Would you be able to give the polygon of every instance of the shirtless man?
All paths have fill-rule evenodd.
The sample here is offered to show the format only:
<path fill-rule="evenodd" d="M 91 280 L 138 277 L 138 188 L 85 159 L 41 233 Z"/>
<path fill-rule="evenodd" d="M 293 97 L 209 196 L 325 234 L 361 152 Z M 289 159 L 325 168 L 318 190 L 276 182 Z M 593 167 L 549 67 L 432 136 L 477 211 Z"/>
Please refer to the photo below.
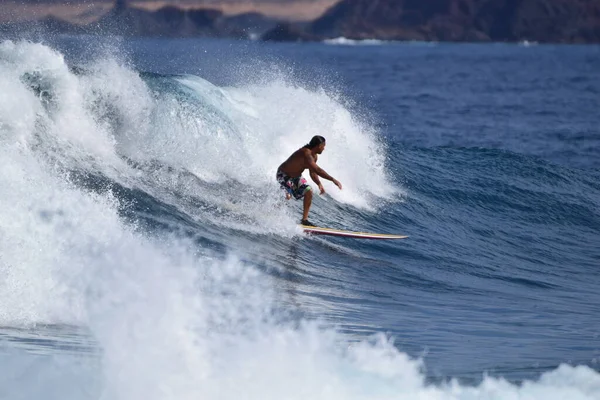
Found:
<path fill-rule="evenodd" d="M 307 219 L 312 200 L 312 188 L 302 176 L 304 170 L 309 169 L 311 179 L 317 184 L 321 194 L 326 193 L 319 179 L 319 176 L 323 178 L 331 181 L 341 190 L 342 184 L 317 165 L 318 155 L 322 153 L 326 145 L 325 138 L 321 136 L 314 136 L 308 144 L 294 152 L 288 159 L 279 166 L 277 173 L 277 180 L 280 184 L 282 188 L 286 190 L 286 199 L 290 199 L 292 195 L 297 201 L 304 196 L 303 207 L 303 216 L 301 222 L 302 225 L 315 226 Z"/>

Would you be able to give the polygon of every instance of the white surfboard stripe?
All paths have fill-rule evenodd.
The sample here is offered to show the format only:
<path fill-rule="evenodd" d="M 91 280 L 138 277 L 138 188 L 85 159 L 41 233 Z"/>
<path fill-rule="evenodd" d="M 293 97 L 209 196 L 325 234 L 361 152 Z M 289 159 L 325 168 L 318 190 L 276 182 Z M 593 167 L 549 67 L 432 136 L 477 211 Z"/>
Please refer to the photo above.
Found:
<path fill-rule="evenodd" d="M 358 232 L 342 230 L 338 229 L 317 227 L 311 226 L 299 225 L 305 233 L 326 235 L 348 237 L 358 238 L 373 239 L 387 240 L 392 239 L 403 239 L 409 237 L 404 235 L 386 234 L 378 233 Z"/>

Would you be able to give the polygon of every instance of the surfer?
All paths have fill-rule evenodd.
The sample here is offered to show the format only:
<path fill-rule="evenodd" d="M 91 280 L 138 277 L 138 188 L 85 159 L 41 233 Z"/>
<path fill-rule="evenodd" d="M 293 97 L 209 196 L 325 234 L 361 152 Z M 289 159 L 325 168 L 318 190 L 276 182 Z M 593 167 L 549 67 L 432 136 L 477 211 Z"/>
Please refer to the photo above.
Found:
<path fill-rule="evenodd" d="M 290 199 L 292 195 L 297 200 L 304 197 L 303 204 L 303 214 L 301 222 L 302 225 L 315 226 L 308 219 L 308 215 L 312 200 L 312 188 L 302 176 L 304 170 L 309 169 L 311 179 L 317 184 L 321 194 L 326 193 L 320 181 L 319 176 L 323 178 L 331 181 L 341 190 L 343 185 L 316 164 L 318 157 L 324 150 L 327 142 L 323 136 L 314 136 L 308 144 L 297 150 L 285 161 L 279 166 L 276 177 L 281 186 L 286 192 L 286 199 Z"/>

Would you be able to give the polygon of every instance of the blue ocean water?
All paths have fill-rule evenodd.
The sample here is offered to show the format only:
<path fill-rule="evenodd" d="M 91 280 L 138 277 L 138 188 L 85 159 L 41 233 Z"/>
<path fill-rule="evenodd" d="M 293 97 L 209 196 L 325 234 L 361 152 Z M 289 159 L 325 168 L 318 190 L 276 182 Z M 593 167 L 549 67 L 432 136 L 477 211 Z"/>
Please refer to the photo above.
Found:
<path fill-rule="evenodd" d="M 1 398 L 121 399 L 264 398 L 600 399 L 600 271 L 600 46 L 352 42 L 278 44 L 217 40 L 60 38 L 33 41 L 5 41 L 0 44 L 0 272 Z M 317 133 L 329 142 L 318 163 L 345 186 L 342 191 L 325 181 L 326 195 L 316 197 L 309 218 L 321 226 L 410 235 L 407 240 L 382 242 L 304 236 L 296 226 L 301 214 L 301 202 L 285 201 L 274 177 L 278 164 Z"/>

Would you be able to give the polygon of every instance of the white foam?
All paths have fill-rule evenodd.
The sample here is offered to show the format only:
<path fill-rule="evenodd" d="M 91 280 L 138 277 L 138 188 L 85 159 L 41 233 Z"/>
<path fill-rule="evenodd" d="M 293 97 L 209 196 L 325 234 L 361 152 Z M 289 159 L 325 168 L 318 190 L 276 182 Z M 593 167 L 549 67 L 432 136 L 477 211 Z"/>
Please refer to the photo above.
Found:
<path fill-rule="evenodd" d="M 305 144 L 315 135 L 325 135 L 329 146 L 318 162 L 331 174 L 342 182 L 344 188 L 342 192 L 330 182 L 322 180 L 329 195 L 338 201 L 369 210 L 375 210 L 379 199 L 395 199 L 400 191 L 391 181 L 386 170 L 385 148 L 379 141 L 375 131 L 357 118 L 343 105 L 341 100 L 323 90 L 311 91 L 290 84 L 280 77 L 264 83 L 233 88 L 219 88 L 198 77 L 178 77 L 181 93 L 164 92 L 155 102 L 142 102 L 150 111 L 150 124 L 131 124 L 138 127 L 134 134 L 118 139 L 117 147 L 129 158 L 141 162 L 158 161 L 179 171 L 190 171 L 199 181 L 190 178 L 173 180 L 173 173 L 155 170 L 151 180 L 154 187 L 157 182 L 164 184 L 162 193 L 152 192 L 156 197 L 167 199 L 175 190 L 186 196 L 191 196 L 213 206 L 228 210 L 235 206 L 229 218 L 197 213 L 197 207 L 190 207 L 185 211 L 199 219 L 206 219 L 220 225 L 236 229 L 256 231 L 256 224 L 245 220 L 261 220 L 261 230 L 286 234 L 291 233 L 298 215 L 288 207 L 277 207 L 283 196 L 275 177 L 277 167 L 294 151 Z M 137 107 L 134 101 L 125 107 Z M 133 110 L 132 115 L 145 113 Z"/>
<path fill-rule="evenodd" d="M 115 220 L 110 203 L 69 190 L 61 192 L 61 200 L 76 199 L 62 218 L 45 221 L 43 214 L 33 213 L 30 227 L 45 226 L 19 249 L 28 253 L 43 245 L 47 256 L 12 259 L 10 265 L 4 264 L 19 281 L 36 290 L 2 291 L 1 308 L 10 309 L 24 300 L 39 299 L 44 301 L 28 302 L 29 311 L 16 320 L 2 316 L 2 323 L 37 322 L 43 316 L 49 321 L 59 321 L 69 315 L 88 326 L 101 349 L 101 362 L 97 363 L 93 357 L 88 360 L 85 380 L 106 399 L 277 399 L 486 399 L 595 399 L 600 393 L 600 374 L 586 367 L 563 366 L 542 376 L 539 380 L 518 386 L 496 378 L 487 378 L 478 386 L 465 386 L 455 381 L 439 385 L 426 385 L 422 363 L 397 350 L 383 335 L 368 341 L 352 343 L 334 330 L 306 320 L 299 325 L 282 322 L 275 307 L 277 297 L 268 278 L 235 258 L 222 260 L 189 254 L 178 240 L 168 239 L 162 244 L 139 237 Z M 22 382 L 45 381 L 48 399 L 78 398 L 85 389 L 75 390 L 67 383 L 81 359 L 58 358 L 61 362 L 49 363 L 35 360 L 36 374 L 30 374 L 30 363 L 22 363 L 22 358 L 5 360 L 12 363 L 12 377 L 22 367 L 22 376 L 1 386 L 10 394 L 22 393 Z M 103 211 L 102 217 L 87 221 L 78 214 Z M 57 363 L 64 368 L 64 375 L 56 371 Z M 50 375 L 55 385 L 47 383 Z"/>
<path fill-rule="evenodd" d="M 71 292 L 66 283 L 78 276 L 77 271 L 82 268 L 88 254 L 80 254 L 78 247 L 88 245 L 91 239 L 94 247 L 105 233 L 106 226 L 119 223 L 110 196 L 101 197 L 81 192 L 50 172 L 48 166 L 41 163 L 26 149 L 20 148 L 17 142 L 12 145 L 3 140 L 0 152 L 0 192 L 2 200 L 0 204 L 0 248 L 1 260 L 0 267 L 4 278 L 0 283 L 0 321 L 4 323 L 67 322 L 78 321 L 82 315 L 78 294 Z M 64 229 L 67 233 L 75 224 L 78 228 L 76 235 L 61 233 Z M 98 225 L 103 227 L 100 232 L 96 232 Z M 48 296 L 52 296 L 52 301 L 48 302 Z M 72 302 L 72 307 L 65 306 Z"/>
<path fill-rule="evenodd" d="M 275 79 L 263 84 L 244 87 L 223 89 L 207 88 L 207 83 L 199 78 L 191 77 L 182 81 L 206 98 L 210 97 L 215 107 L 226 115 L 227 123 L 222 123 L 219 130 L 206 132 L 202 128 L 199 133 L 206 145 L 202 157 L 194 161 L 202 164 L 196 169 L 212 171 L 218 176 L 227 176 L 264 190 L 271 190 L 275 186 L 274 177 L 277 168 L 291 153 L 304 145 L 315 135 L 325 136 L 328 144 L 324 153 L 320 156 L 319 163 L 325 170 L 342 182 L 344 188 L 341 192 L 329 181 L 322 180 L 328 193 L 337 200 L 359 207 L 371 208 L 370 196 L 389 198 L 400 191 L 390 181 L 385 168 L 385 147 L 378 141 L 376 132 L 356 118 L 342 105 L 335 95 L 329 94 L 323 90 L 311 91 L 287 83 L 282 79 Z"/>
<path fill-rule="evenodd" d="M 42 146 L 44 154 L 65 167 L 96 170 L 128 186 L 140 186 L 162 200 L 173 203 L 173 192 L 199 199 L 213 207 L 227 207 L 235 202 L 238 212 L 230 219 L 205 213 L 195 214 L 194 207 L 187 209 L 196 218 L 235 228 L 255 229 L 254 224 L 243 223 L 239 218 L 266 221 L 264 231 L 291 232 L 293 221 L 291 209 L 276 207 L 283 196 L 274 178 L 277 166 L 293 152 L 318 134 L 327 137 L 328 147 L 318 163 L 342 182 L 345 190 L 339 191 L 331 182 L 323 181 L 328 194 L 338 201 L 374 211 L 379 199 L 392 199 L 401 191 L 390 182 L 385 165 L 385 147 L 379 142 L 377 132 L 350 112 L 339 96 L 320 90 L 308 90 L 289 83 L 280 75 L 263 83 L 233 88 L 219 88 L 198 77 L 181 78 L 183 95 L 164 90 L 157 98 L 137 74 L 109 57 L 90 61 L 83 74 L 75 75 L 68 68 L 61 54 L 41 44 L 4 42 L 0 50 L 5 86 L 17 95 L 18 102 L 7 102 L 5 109 L 7 129 L 29 142 Z M 155 171 L 152 176 L 142 176 L 124 163 L 122 157 L 138 162 L 158 162 L 177 170 Z M 32 74 L 50 99 L 32 91 L 20 79 L 26 74 Z M 202 182 L 175 178 L 179 172 L 190 172 Z M 276 222 L 272 225 L 265 216 L 265 205 L 270 211 Z M 15 107 L 26 111 L 16 118 Z M 218 185 L 209 188 L 202 183 Z"/>
<path fill-rule="evenodd" d="M 44 136 L 63 148 L 70 148 L 70 156 L 75 157 L 77 153 L 80 163 L 86 157 L 90 156 L 104 158 L 111 158 L 116 161 L 114 150 L 114 139 L 97 124 L 85 106 L 84 91 L 79 78 L 70 72 L 61 54 L 41 44 L 25 42 L 15 43 L 7 40 L 0 45 L 0 66 L 3 83 L 8 89 L 13 90 L 24 97 L 4 100 L 24 111 L 22 116 L 18 113 L 5 115 L 4 125 L 18 127 L 19 135 L 30 140 L 34 129 L 36 134 Z M 22 81 L 27 75 L 40 86 L 40 93 L 25 93 L 27 89 Z M 49 95 L 50 100 L 44 101 L 44 94 Z M 3 113 L 11 112 L 9 106 Z"/>

